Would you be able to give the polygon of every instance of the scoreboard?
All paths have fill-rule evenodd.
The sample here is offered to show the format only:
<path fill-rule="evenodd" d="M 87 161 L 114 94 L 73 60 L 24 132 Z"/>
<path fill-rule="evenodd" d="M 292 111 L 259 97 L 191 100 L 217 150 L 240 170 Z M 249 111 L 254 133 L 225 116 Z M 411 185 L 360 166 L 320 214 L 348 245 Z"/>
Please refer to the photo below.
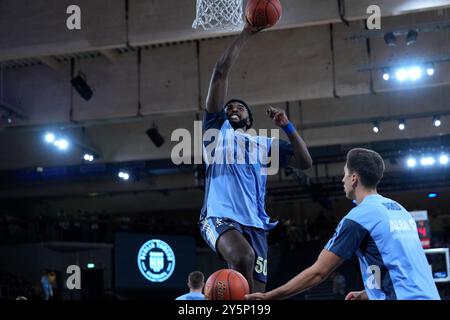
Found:
<path fill-rule="evenodd" d="M 428 249 L 430 248 L 430 244 L 431 236 L 428 215 L 427 211 L 411 211 L 410 213 L 416 222 L 418 234 L 421 242 L 424 249 Z"/>

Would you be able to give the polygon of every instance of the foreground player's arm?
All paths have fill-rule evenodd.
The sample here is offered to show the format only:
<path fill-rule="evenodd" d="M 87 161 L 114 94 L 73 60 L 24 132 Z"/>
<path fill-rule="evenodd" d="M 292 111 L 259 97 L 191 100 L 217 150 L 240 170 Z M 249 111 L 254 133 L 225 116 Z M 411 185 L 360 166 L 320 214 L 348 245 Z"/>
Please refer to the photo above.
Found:
<path fill-rule="evenodd" d="M 316 286 L 325 280 L 344 260 L 335 254 L 325 249 L 324 249 L 319 256 L 316 262 L 310 267 L 299 274 L 284 285 L 266 293 L 257 293 L 246 295 L 246 298 L 252 300 L 274 300 L 285 299 Z"/>
<path fill-rule="evenodd" d="M 221 111 L 226 98 L 228 86 L 228 75 L 231 68 L 238 58 L 242 48 L 244 47 L 250 36 L 259 30 L 247 24 L 237 38 L 233 42 L 225 51 L 216 63 L 211 78 L 206 101 L 206 108 L 209 113 L 216 113 Z"/>
<path fill-rule="evenodd" d="M 271 108 L 271 112 L 270 116 L 273 120 L 276 125 L 282 128 L 286 133 L 288 137 L 293 148 L 294 156 L 289 162 L 290 166 L 304 170 L 309 169 L 312 165 L 312 159 L 310 155 L 306 145 L 304 141 L 299 134 L 293 127 L 284 111 L 275 108 Z"/>

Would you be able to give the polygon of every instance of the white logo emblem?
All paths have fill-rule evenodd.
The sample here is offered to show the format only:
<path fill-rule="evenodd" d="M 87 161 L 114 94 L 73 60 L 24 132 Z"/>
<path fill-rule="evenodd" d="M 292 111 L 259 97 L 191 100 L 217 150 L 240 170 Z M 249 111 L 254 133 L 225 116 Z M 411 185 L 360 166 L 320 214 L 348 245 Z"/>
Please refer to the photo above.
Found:
<path fill-rule="evenodd" d="M 162 282 L 167 280 L 172 274 L 175 268 L 175 255 L 171 247 L 164 241 L 156 239 L 152 239 L 142 245 L 139 251 L 137 261 L 140 272 L 145 278 L 151 282 Z"/>

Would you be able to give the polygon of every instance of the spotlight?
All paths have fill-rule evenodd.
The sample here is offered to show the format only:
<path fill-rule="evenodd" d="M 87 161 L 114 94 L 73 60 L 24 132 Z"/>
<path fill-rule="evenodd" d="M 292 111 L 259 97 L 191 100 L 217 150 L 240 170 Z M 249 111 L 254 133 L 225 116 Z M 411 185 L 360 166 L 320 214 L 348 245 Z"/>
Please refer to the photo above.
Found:
<path fill-rule="evenodd" d="M 430 166 L 434 164 L 435 163 L 435 159 L 434 158 L 429 156 L 430 157 L 422 157 L 420 161 L 421 165 L 424 166 Z"/>
<path fill-rule="evenodd" d="M 409 31 L 406 36 L 406 45 L 409 46 L 417 42 L 418 32 L 414 30 L 409 30 Z"/>
<path fill-rule="evenodd" d="M 428 159 L 424 157 L 422 158 L 421 158 L 420 162 L 422 166 L 426 166 L 428 162 L 427 160 Z"/>
<path fill-rule="evenodd" d="M 439 116 L 435 116 L 433 119 L 433 123 L 435 127 L 439 127 L 441 125 L 441 121 Z"/>
<path fill-rule="evenodd" d="M 374 122 L 373 125 L 373 132 L 375 133 L 379 133 L 380 129 L 378 122 Z"/>
<path fill-rule="evenodd" d="M 93 94 L 93 92 L 91 88 L 87 83 L 86 81 L 86 77 L 83 73 L 79 72 L 79 73 L 76 77 L 71 80 L 72 85 L 82 98 L 86 100 L 86 101 L 90 100 Z"/>
<path fill-rule="evenodd" d="M 95 158 L 93 154 L 89 153 L 85 153 L 83 157 L 86 162 L 90 162 L 94 161 L 94 157 Z"/>
<path fill-rule="evenodd" d="M 53 144 L 61 150 L 63 150 L 63 151 L 68 149 L 69 145 L 69 141 L 65 139 L 58 139 L 53 142 Z"/>
<path fill-rule="evenodd" d="M 404 130 L 406 127 L 405 120 L 400 120 L 398 126 L 399 130 Z"/>
<path fill-rule="evenodd" d="M 45 132 L 44 138 L 46 142 L 50 144 L 54 142 L 55 140 L 55 135 L 53 133 L 49 132 L 47 132 L 46 134 Z"/>
<path fill-rule="evenodd" d="M 384 40 L 387 45 L 392 46 L 396 46 L 396 42 L 397 40 L 393 32 L 389 32 L 384 35 Z"/>
<path fill-rule="evenodd" d="M 415 167 L 416 165 L 416 160 L 413 158 L 408 158 L 407 161 L 407 166 L 411 168 Z"/>
<path fill-rule="evenodd" d="M 442 154 L 439 158 L 439 163 L 443 165 L 444 165 L 448 164 L 449 160 L 449 158 L 446 154 Z"/>
<path fill-rule="evenodd" d="M 435 75 L 434 74 L 435 71 L 433 66 L 429 66 L 428 68 L 427 66 L 427 71 L 426 71 L 429 76 Z"/>
<path fill-rule="evenodd" d="M 422 69 L 418 67 L 411 67 L 408 71 L 408 75 L 410 79 L 410 80 L 415 81 L 421 78 L 422 74 Z"/>
<path fill-rule="evenodd" d="M 128 181 L 130 176 L 129 173 L 125 171 L 121 171 L 118 173 L 118 177 L 126 181 L 127 179 Z"/>
<path fill-rule="evenodd" d="M 165 143 L 164 139 L 159 132 L 156 126 L 154 124 L 153 127 L 147 130 L 146 133 L 155 145 L 155 146 L 159 148 L 160 147 Z"/>
<path fill-rule="evenodd" d="M 385 81 L 388 81 L 390 79 L 390 75 L 387 71 L 383 71 L 383 76 L 382 76 Z"/>
<path fill-rule="evenodd" d="M 401 82 L 406 80 L 408 76 L 408 73 L 406 69 L 402 68 L 397 70 L 395 75 L 396 75 L 397 80 Z"/>

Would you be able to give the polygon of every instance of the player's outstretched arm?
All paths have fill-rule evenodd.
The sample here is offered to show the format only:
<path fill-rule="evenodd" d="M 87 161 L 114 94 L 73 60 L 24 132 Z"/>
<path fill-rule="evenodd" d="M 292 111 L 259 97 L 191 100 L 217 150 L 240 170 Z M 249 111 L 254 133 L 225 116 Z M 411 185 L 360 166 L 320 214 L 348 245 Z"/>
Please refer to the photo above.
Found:
<path fill-rule="evenodd" d="M 279 109 L 271 107 L 267 110 L 269 115 L 273 120 L 276 125 L 282 128 L 286 133 L 289 139 L 294 151 L 294 157 L 289 163 L 290 166 L 304 170 L 309 169 L 312 165 L 312 159 L 310 155 L 306 145 L 304 141 L 298 133 L 290 122 L 285 112 Z"/>
<path fill-rule="evenodd" d="M 284 285 L 266 293 L 255 293 L 246 295 L 246 299 L 251 300 L 274 300 L 285 299 L 295 295 L 316 286 L 325 280 L 344 260 L 330 251 L 324 249 L 319 256 L 316 262 L 309 268 L 299 274 Z"/>
<path fill-rule="evenodd" d="M 251 26 L 247 23 L 243 30 L 233 42 L 224 52 L 216 63 L 211 78 L 206 101 L 206 110 L 211 113 L 216 113 L 221 111 L 227 95 L 229 71 L 238 58 L 241 51 L 251 35 L 254 34 L 260 30 Z"/>

